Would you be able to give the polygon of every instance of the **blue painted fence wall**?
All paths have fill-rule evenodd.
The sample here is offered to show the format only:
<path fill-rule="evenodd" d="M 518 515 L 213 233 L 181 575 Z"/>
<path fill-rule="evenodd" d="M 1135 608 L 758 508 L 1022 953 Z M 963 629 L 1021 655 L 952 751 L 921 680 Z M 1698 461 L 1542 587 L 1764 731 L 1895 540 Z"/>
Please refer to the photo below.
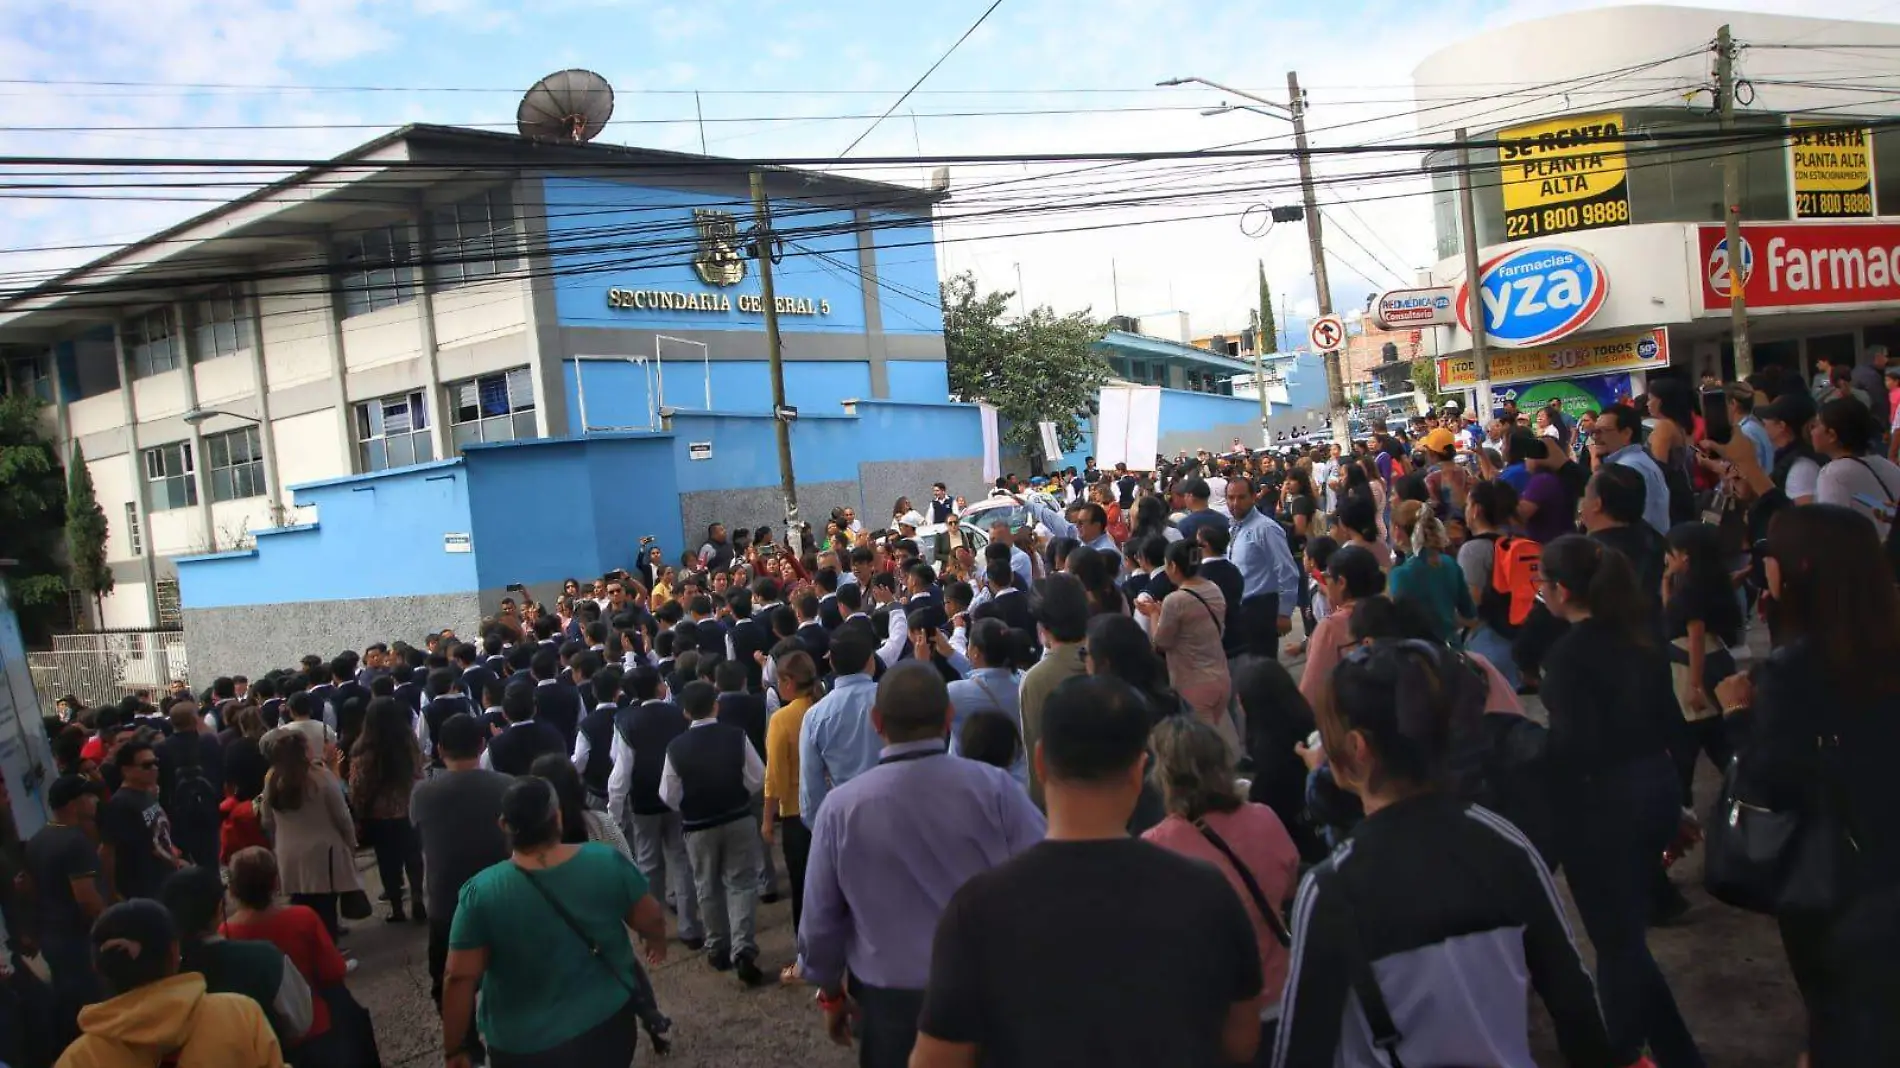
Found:
<path fill-rule="evenodd" d="M 306 526 L 257 531 L 255 550 L 178 559 L 181 604 L 194 608 L 452 593 L 477 590 L 476 553 L 445 553 L 443 536 L 450 533 L 472 534 L 468 473 L 460 459 L 291 487 L 298 504 L 315 504 L 321 522 Z"/>
<path fill-rule="evenodd" d="M 571 435 L 605 428 L 649 427 L 660 401 L 677 409 L 706 410 L 707 365 L 696 360 L 666 360 L 663 392 L 653 364 L 640 365 L 619 361 L 563 361 Z M 868 362 L 794 362 L 785 365 L 787 403 L 817 415 L 840 413 L 840 400 L 870 396 L 870 372 Z M 753 361 L 712 361 L 712 411 L 768 413 L 772 410 L 769 367 L 764 359 Z M 585 429 L 582 425 L 582 380 L 585 385 Z M 940 380 L 945 375 L 942 364 L 935 364 L 937 375 Z"/>

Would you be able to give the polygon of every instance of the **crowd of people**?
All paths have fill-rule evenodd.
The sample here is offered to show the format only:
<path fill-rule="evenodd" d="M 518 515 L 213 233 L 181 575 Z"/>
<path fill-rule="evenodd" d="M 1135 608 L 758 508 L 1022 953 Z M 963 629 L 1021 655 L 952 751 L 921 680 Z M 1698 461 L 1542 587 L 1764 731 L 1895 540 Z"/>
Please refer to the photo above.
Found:
<path fill-rule="evenodd" d="M 350 993 L 349 928 L 376 913 L 354 857 L 372 851 L 387 922 L 423 926 L 447 1065 L 628 1064 L 643 1040 L 664 1052 L 671 1024 L 645 969 L 685 951 L 745 989 L 770 982 L 810 988 L 828 1033 L 867 1065 L 1532 1065 L 1528 995 L 1541 996 L 1566 1061 L 1591 1068 L 1705 1063 L 1646 939 L 1689 907 L 1667 864 L 1704 834 L 1714 895 L 1775 916 L 1807 1013 L 1811 1066 L 1900 1064 L 1894 1021 L 1900 854 L 1883 757 L 1900 743 L 1900 614 L 1889 551 L 1899 471 L 1881 455 L 1893 406 L 1835 373 L 1818 399 L 1799 379 L 1772 372 L 1709 390 L 1658 378 L 1639 406 L 1432 415 L 1350 446 L 1157 458 L 1153 471 L 1082 469 L 987 487 L 1018 519 L 966 536 L 967 501 L 939 482 L 922 511 L 901 498 L 881 528 L 840 507 L 820 530 L 725 529 L 674 557 L 644 538 L 632 569 L 565 583 L 544 603 L 520 586 L 467 638 L 448 630 L 165 693 L 90 710 L 69 697 L 53 721 L 52 821 L 10 857 L 22 873 L 3 903 L 12 969 L 0 1059 L 11 1065 L 378 1065 L 374 1024 Z M 757 910 L 789 896 L 796 956 L 763 960 Z M 1697 821 L 1691 789 L 1703 754 L 1725 777 L 1721 820 Z M 1586 968 L 1555 878 L 1561 872 L 1595 957 Z M 1760 618 L 1772 652 L 1751 658 L 1745 637 Z"/>

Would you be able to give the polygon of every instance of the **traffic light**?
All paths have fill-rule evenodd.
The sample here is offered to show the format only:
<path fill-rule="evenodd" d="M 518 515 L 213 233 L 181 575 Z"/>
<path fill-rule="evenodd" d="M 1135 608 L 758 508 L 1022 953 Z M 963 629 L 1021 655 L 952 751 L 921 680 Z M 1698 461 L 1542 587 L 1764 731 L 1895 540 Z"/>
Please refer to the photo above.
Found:
<path fill-rule="evenodd" d="M 1276 223 L 1285 222 L 1296 222 L 1304 220 L 1304 210 L 1302 205 L 1293 205 L 1289 206 L 1276 206 L 1271 208 L 1271 220 Z"/>

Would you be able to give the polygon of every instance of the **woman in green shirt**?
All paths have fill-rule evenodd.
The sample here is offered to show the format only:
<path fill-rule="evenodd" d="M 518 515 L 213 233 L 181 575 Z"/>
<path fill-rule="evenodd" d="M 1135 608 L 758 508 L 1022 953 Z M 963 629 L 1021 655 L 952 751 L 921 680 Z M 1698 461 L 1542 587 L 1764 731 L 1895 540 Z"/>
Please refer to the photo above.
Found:
<path fill-rule="evenodd" d="M 1462 572 L 1455 559 L 1447 554 L 1449 540 L 1444 527 L 1429 504 L 1410 500 L 1400 502 L 1394 513 L 1394 525 L 1401 544 L 1409 546 L 1411 555 L 1391 571 L 1388 580 L 1388 594 L 1394 601 L 1411 600 L 1429 613 L 1437 628 L 1441 639 L 1450 644 L 1459 645 L 1463 627 L 1476 619 L 1477 611 Z"/>
<path fill-rule="evenodd" d="M 442 1003 L 447 1068 L 466 1068 L 470 1057 L 459 1045 L 467 1030 L 478 982 L 483 991 L 478 1022 L 493 1068 L 535 1068 L 587 1064 L 629 1064 L 638 1039 L 633 951 L 626 930 L 629 926 L 641 937 L 647 960 L 655 966 L 665 960 L 665 916 L 635 865 L 608 845 L 563 843 L 558 796 L 546 780 L 526 777 L 508 789 L 502 799 L 502 824 L 511 839 L 512 859 L 484 870 L 462 887 L 451 932 Z"/>

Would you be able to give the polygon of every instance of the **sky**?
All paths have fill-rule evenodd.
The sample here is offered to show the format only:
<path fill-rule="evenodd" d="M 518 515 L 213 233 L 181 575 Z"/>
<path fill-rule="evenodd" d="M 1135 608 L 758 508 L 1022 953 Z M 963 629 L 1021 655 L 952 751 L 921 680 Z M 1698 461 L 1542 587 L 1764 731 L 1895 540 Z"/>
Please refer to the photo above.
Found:
<path fill-rule="evenodd" d="M 836 158 L 982 15 L 990 0 L 904 5 L 873 0 L 733 0 L 720 4 L 556 0 L 0 0 L 0 154 L 319 159 L 412 121 L 511 128 L 519 94 L 543 74 L 570 66 L 597 70 L 616 87 L 615 117 L 601 141 L 755 159 Z M 1316 146 L 1416 136 L 1411 69 L 1435 49 L 1506 22 L 1602 5 L 1588 0 L 1354 0 L 1298 5 L 1227 0 L 1005 0 L 938 70 L 852 151 L 851 158 L 1194 149 L 1241 141 L 1288 145 L 1284 121 L 1252 112 L 1200 115 L 1232 96 L 1199 86 L 1156 88 L 1161 79 L 1196 76 L 1284 101 L 1286 70 L 1300 70 Z M 1255 298 L 1257 261 L 1297 325 L 1317 308 L 1303 226 L 1283 224 L 1258 233 L 1259 205 L 1295 203 L 1290 160 L 1178 164 L 953 166 L 939 271 L 973 271 L 986 289 L 1019 290 L 1024 303 L 1104 315 L 1187 311 L 1195 333 L 1240 329 Z M 1340 306 L 1359 306 L 1371 292 L 1407 283 L 1435 258 L 1424 181 L 1355 186 L 1336 177 L 1365 162 L 1319 159 L 1332 291 Z M 213 206 L 232 191 L 184 190 L 164 200 L 27 197 L 0 192 L 0 289 L 34 273 L 79 262 Z M 1900 2 L 1844 0 L 1835 17 L 1895 19 Z M 1725 9 L 1802 14 L 1803 0 L 1730 0 Z M 909 166 L 852 172 L 920 184 L 928 168 Z"/>

